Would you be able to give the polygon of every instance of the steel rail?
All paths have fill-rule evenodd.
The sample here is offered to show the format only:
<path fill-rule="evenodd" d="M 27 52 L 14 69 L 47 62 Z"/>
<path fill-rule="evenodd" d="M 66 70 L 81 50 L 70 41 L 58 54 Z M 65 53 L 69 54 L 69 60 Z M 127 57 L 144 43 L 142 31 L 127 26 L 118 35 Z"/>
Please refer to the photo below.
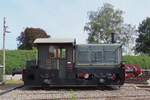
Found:
<path fill-rule="evenodd" d="M 78 100 L 79 99 L 100 99 L 104 98 L 111 99 L 115 99 L 128 98 L 134 98 L 143 99 L 150 98 L 150 95 L 124 95 L 126 96 L 118 95 L 120 96 L 116 95 L 114 96 L 100 96 L 86 97 L 77 97 L 75 96 L 63 98 L 57 98 L 53 99 L 49 98 L 52 100 L 56 100 L 54 99 L 59 100 L 72 100 L 73 98 Z M 46 99 L 41 99 L 42 100 L 48 100 Z M 39 99 L 39 100 L 40 100 L 40 99 Z"/>
<path fill-rule="evenodd" d="M 24 85 L 20 85 L 22 86 L 13 87 L 15 88 L 8 89 L 2 92 L 0 92 L 0 96 L 4 95 L 5 94 L 13 91 L 14 90 L 24 87 Z"/>

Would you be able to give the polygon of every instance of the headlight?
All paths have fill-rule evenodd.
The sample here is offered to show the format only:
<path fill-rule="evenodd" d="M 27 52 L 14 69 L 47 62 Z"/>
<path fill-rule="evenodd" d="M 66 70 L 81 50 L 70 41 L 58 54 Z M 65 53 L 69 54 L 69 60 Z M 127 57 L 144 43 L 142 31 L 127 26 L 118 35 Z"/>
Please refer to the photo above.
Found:
<path fill-rule="evenodd" d="M 89 78 L 89 74 L 85 73 L 87 74 L 84 74 L 84 78 L 87 79 Z"/>
<path fill-rule="evenodd" d="M 106 81 L 102 78 L 100 78 L 99 81 L 100 83 L 104 83 Z"/>

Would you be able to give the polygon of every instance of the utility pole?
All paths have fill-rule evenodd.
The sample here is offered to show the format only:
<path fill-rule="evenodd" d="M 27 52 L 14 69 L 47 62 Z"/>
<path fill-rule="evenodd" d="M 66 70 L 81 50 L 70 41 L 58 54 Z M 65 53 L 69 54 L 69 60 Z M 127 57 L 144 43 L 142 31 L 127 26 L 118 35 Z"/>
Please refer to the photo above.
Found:
<path fill-rule="evenodd" d="M 4 17 L 3 22 L 3 83 L 5 83 L 5 41 L 6 33 L 10 33 L 11 32 L 7 31 L 8 26 L 6 26 L 6 17 Z"/>

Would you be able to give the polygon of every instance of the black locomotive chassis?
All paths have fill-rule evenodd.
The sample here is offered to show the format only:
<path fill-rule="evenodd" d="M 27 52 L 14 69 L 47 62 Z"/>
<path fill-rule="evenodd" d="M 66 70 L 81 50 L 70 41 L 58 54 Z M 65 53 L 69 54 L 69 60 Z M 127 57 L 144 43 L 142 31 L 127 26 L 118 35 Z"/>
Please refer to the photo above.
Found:
<path fill-rule="evenodd" d="M 66 78 L 60 78 L 59 74 L 59 70 L 53 69 L 43 69 L 36 67 L 30 67 L 23 70 L 23 77 L 24 85 L 27 86 L 37 87 L 38 86 L 45 86 L 43 85 L 50 86 L 93 86 L 110 85 L 123 85 L 125 80 L 125 70 L 120 67 L 111 67 L 105 68 L 99 67 L 95 68 L 91 67 L 85 68 L 81 67 L 79 68 L 75 68 L 71 70 L 66 71 Z M 85 79 L 79 78 L 77 75 L 81 73 L 87 73 L 91 75 L 89 78 Z M 110 79 L 108 76 L 108 75 L 112 75 L 110 74 L 114 74 L 116 75 L 115 80 Z M 100 80 L 104 80 L 102 81 L 100 83 Z"/>

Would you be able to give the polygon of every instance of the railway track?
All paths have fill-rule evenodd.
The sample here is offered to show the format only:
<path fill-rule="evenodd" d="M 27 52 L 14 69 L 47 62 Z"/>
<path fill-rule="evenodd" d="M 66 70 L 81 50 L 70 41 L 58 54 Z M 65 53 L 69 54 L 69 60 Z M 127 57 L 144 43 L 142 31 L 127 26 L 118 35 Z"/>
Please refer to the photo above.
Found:
<path fill-rule="evenodd" d="M 150 95 L 146 96 L 148 95 L 134 95 L 136 96 L 131 95 L 128 95 L 124 96 L 104 96 L 90 97 L 86 96 L 88 97 L 77 97 L 63 98 L 55 98 L 54 100 L 56 99 L 61 100 L 70 100 L 75 99 L 76 100 L 83 99 L 87 100 L 85 99 L 91 99 L 89 100 L 93 99 L 91 100 L 96 99 L 94 100 L 103 99 L 110 99 L 108 100 L 117 99 L 130 99 L 128 98 L 133 99 L 139 99 L 137 100 L 144 99 L 148 99 L 149 100 L 150 99 Z M 43 100 L 43 99 L 42 98 L 42 100 Z"/>
<path fill-rule="evenodd" d="M 140 86 L 136 86 L 136 90 L 137 89 L 143 90 L 150 91 L 150 85 L 138 85 Z"/>
<path fill-rule="evenodd" d="M 24 85 L 20 85 L 22 86 L 17 86 L 6 90 L 2 92 L 0 92 L 0 96 L 13 91 L 14 90 L 24 87 Z"/>

